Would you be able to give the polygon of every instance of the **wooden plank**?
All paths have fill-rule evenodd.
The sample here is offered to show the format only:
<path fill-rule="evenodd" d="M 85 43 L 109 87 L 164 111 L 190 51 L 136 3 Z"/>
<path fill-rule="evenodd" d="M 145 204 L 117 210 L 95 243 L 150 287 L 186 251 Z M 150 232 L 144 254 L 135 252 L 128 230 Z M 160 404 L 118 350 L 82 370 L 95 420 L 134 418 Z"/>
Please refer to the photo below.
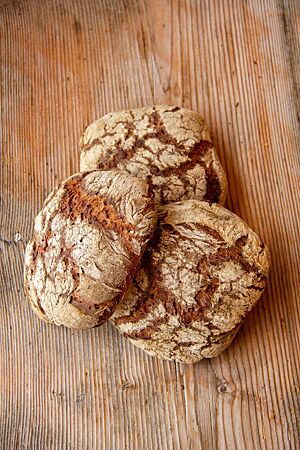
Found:
<path fill-rule="evenodd" d="M 0 0 L 1 118 L 1 196 L 0 411 L 0 449 L 152 449 L 299 449 L 299 416 L 299 293 L 299 127 L 299 49 L 300 9 L 297 0 L 206 1 L 186 0 L 112 0 L 18 1 Z M 77 332 L 40 323 L 33 315 L 24 299 L 22 288 L 22 269 L 25 244 L 31 235 L 34 215 L 38 212 L 47 193 L 60 181 L 78 169 L 78 141 L 85 125 L 108 111 L 166 102 L 193 108 L 203 114 L 212 130 L 220 156 L 229 176 L 228 207 L 245 219 L 269 245 L 274 260 L 270 281 L 261 302 L 246 322 L 232 346 L 219 357 L 191 366 L 152 359 L 126 341 L 108 324 L 99 329 Z"/>

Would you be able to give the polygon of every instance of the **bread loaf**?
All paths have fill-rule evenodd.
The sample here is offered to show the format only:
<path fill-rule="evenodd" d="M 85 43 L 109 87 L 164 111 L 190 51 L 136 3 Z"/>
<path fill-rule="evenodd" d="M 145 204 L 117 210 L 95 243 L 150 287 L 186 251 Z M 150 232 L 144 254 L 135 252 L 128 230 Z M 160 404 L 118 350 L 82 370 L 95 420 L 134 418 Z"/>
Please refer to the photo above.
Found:
<path fill-rule="evenodd" d="M 35 221 L 34 236 L 27 246 L 25 258 L 25 292 L 34 311 L 43 320 L 73 328 L 87 328 L 100 325 L 109 318 L 127 290 L 148 240 L 154 231 L 156 219 L 152 194 L 144 181 L 116 170 L 110 171 L 95 171 L 76 174 L 69 178 L 50 194 Z"/>
<path fill-rule="evenodd" d="M 270 256 L 268 250 L 258 236 L 237 216 L 220 205 L 194 200 L 170 204 L 160 208 L 158 226 L 144 254 L 130 290 L 111 318 L 112 322 L 124 336 L 151 355 L 186 363 L 193 363 L 205 358 L 217 356 L 229 345 L 249 311 L 254 307 L 264 289 L 270 263 Z"/>
<path fill-rule="evenodd" d="M 81 149 L 80 164 L 81 170 L 118 168 L 124 170 L 133 175 L 147 180 L 153 187 L 156 205 L 188 199 L 196 199 L 224 203 L 227 189 L 226 177 L 217 155 L 211 136 L 203 119 L 195 112 L 187 109 L 170 106 L 152 106 L 108 114 L 88 126 L 81 139 Z"/>

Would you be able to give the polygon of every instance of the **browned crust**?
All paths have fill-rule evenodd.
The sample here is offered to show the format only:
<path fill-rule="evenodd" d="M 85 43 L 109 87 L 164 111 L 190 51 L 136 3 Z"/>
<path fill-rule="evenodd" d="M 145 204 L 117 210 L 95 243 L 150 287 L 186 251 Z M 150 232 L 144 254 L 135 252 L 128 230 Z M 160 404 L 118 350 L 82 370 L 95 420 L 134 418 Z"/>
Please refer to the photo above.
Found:
<path fill-rule="evenodd" d="M 64 188 L 65 192 L 60 203 L 60 210 L 59 212 L 74 222 L 78 218 L 85 221 L 94 227 L 108 230 L 112 230 L 128 241 L 131 241 L 133 236 L 131 232 L 133 232 L 135 228 L 133 224 L 128 223 L 117 211 L 111 199 L 106 196 L 88 193 L 82 186 L 82 179 L 72 179 Z"/>
<path fill-rule="evenodd" d="M 247 235 L 243 236 L 236 241 L 234 245 L 228 247 L 218 233 L 213 230 L 209 230 L 208 227 L 202 226 L 202 230 L 209 236 L 217 237 L 225 244 L 219 250 L 208 256 L 203 256 L 199 261 L 196 270 L 207 277 L 207 283 L 205 288 L 198 291 L 194 298 L 195 302 L 192 308 L 185 308 L 176 302 L 176 298 L 160 284 L 163 276 L 158 265 L 153 262 L 152 253 L 156 248 L 154 242 L 158 242 L 162 237 L 156 232 L 141 261 L 141 266 L 148 272 L 149 286 L 148 290 L 131 311 L 130 315 L 126 315 L 115 319 L 115 324 L 118 325 L 125 322 L 137 322 L 147 317 L 149 310 L 153 310 L 158 304 L 163 303 L 167 313 L 177 315 L 180 321 L 184 325 L 188 325 L 195 320 L 205 317 L 206 311 L 210 309 L 212 297 L 220 283 L 216 277 L 211 276 L 214 267 L 219 267 L 222 263 L 230 261 L 239 264 L 244 271 L 248 273 L 252 272 L 257 273 L 260 281 L 265 281 L 265 276 L 258 273 L 258 268 L 248 263 L 243 256 L 243 248 L 247 240 Z M 152 321 L 150 327 L 157 327 L 158 323 L 162 323 L 160 318 Z M 184 239 L 173 229 L 171 233 L 181 239 Z M 134 338 L 139 340 L 139 333 L 134 331 Z M 250 287 L 262 291 L 263 288 L 252 286 Z M 125 336 L 133 338 L 128 332 Z M 145 333 L 145 329 L 142 329 L 141 335 Z"/>

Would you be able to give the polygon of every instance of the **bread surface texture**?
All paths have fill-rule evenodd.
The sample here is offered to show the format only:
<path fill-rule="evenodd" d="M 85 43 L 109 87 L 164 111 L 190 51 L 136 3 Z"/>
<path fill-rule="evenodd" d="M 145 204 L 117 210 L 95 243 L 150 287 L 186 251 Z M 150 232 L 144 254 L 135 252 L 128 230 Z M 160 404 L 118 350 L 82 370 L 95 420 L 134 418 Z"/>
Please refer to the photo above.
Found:
<path fill-rule="evenodd" d="M 264 289 L 270 265 L 270 256 L 268 250 L 259 237 L 237 216 L 220 205 L 194 200 L 170 204 L 160 208 L 157 228 L 145 252 L 131 287 L 123 301 L 112 316 L 111 321 L 125 337 L 151 355 L 166 359 L 187 363 L 194 363 L 206 358 L 217 356 L 230 344 L 248 313 L 257 302 Z"/>
<path fill-rule="evenodd" d="M 188 199 L 197 199 L 212 202 L 224 203 L 227 191 L 227 183 L 225 174 L 218 157 L 209 131 L 203 119 L 195 111 L 172 106 L 158 105 L 107 114 L 87 127 L 81 139 L 80 146 L 81 150 L 80 161 L 81 170 L 118 168 L 148 181 L 152 186 L 154 191 L 156 204 L 160 205 Z"/>
<path fill-rule="evenodd" d="M 154 208 L 153 195 L 144 181 L 117 170 L 109 171 L 94 171 L 75 174 L 64 182 L 49 195 L 35 221 L 33 239 L 28 243 L 25 254 L 25 292 L 34 311 L 43 320 L 68 327 L 83 329 L 100 325 L 109 318 L 127 290 L 147 242 L 154 230 L 156 221 L 156 213 Z"/>

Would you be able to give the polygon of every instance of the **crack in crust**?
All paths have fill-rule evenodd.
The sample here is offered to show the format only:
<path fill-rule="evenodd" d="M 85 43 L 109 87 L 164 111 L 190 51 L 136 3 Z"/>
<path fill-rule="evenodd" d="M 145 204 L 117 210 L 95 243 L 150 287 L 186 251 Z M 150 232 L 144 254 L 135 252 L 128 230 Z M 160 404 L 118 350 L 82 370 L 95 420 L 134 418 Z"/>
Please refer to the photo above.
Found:
<path fill-rule="evenodd" d="M 144 254 L 130 289 L 123 302 L 119 305 L 111 319 L 112 323 L 127 337 L 134 343 L 150 354 L 166 359 L 173 359 L 183 362 L 197 362 L 203 358 L 216 356 L 229 345 L 247 314 L 259 299 L 264 288 L 268 272 L 270 259 L 268 251 L 256 234 L 239 218 L 221 206 L 191 200 L 185 202 L 168 205 L 160 209 L 158 227 Z"/>
<path fill-rule="evenodd" d="M 87 128 L 81 139 L 81 170 L 100 168 L 105 169 L 117 167 L 139 177 L 147 179 L 151 178 L 157 204 L 164 204 L 175 201 L 193 198 L 197 198 L 211 202 L 224 202 L 227 188 L 226 178 L 217 156 L 208 131 L 202 119 L 192 111 L 175 107 L 156 106 L 115 113 L 105 116 L 92 124 Z"/>
<path fill-rule="evenodd" d="M 156 219 L 153 201 L 146 183 L 119 171 L 114 170 L 109 172 L 98 171 L 82 173 L 69 178 L 51 194 L 45 202 L 44 207 L 36 219 L 34 236 L 27 246 L 25 260 L 25 289 L 28 299 L 37 315 L 44 320 L 74 328 L 87 328 L 100 325 L 109 318 L 127 290 L 147 242 L 154 230 Z"/>
<path fill-rule="evenodd" d="M 82 188 L 82 180 L 72 179 L 65 188 L 65 191 L 60 204 L 60 213 L 71 220 L 74 221 L 79 218 L 85 221 L 91 226 L 104 230 L 113 231 L 119 235 L 130 248 L 129 243 L 133 238 L 133 234 L 135 230 L 135 226 L 127 222 L 126 218 L 122 217 L 109 197 L 105 196 L 100 196 L 96 194 L 91 194 Z M 138 234 L 135 238 L 139 239 Z"/>

